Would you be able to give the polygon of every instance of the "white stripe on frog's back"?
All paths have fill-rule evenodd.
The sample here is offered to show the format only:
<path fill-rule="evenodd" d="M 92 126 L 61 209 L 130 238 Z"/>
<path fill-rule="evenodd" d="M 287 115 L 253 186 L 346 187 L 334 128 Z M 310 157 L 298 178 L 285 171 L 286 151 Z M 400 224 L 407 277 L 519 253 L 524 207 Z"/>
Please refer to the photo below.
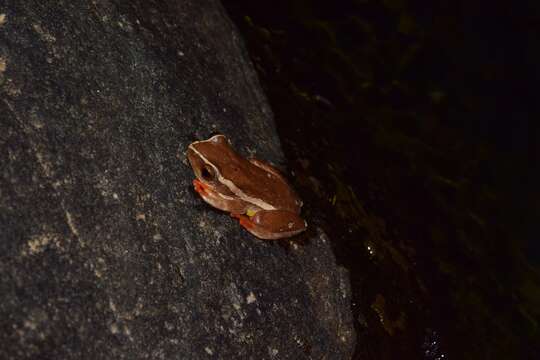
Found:
<path fill-rule="evenodd" d="M 224 135 L 217 135 L 207 140 L 194 142 L 188 146 L 191 150 L 195 152 L 205 163 L 213 168 L 215 172 L 218 176 L 218 180 L 223 184 L 233 193 L 241 197 L 245 201 L 253 204 L 259 207 L 264 210 L 275 210 L 276 208 L 264 201 L 260 199 L 254 198 L 246 194 L 240 189 L 231 181 L 223 177 L 222 175 L 215 165 L 211 163 L 208 159 L 193 147 L 194 144 L 210 141 L 215 137 Z M 229 198 L 222 194 L 218 194 L 225 198 Z"/>

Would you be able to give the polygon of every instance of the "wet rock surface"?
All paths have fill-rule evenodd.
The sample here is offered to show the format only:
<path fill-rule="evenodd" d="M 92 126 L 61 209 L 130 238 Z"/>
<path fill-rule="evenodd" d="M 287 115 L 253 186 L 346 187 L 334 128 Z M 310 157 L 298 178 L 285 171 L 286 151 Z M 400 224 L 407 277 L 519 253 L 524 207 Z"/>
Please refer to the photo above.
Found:
<path fill-rule="evenodd" d="M 327 237 L 313 227 L 302 243 L 292 242 L 285 246 L 253 238 L 224 213 L 209 208 L 191 189 L 192 174 L 183 152 L 190 142 L 217 132 L 225 133 L 242 153 L 280 163 L 284 162 L 269 108 L 234 27 L 217 1 L 46 1 L 0 1 L 0 344 L 0 359 L 45 358 L 151 358 L 340 359 L 350 357 L 354 346 L 347 271 L 336 265 Z"/>

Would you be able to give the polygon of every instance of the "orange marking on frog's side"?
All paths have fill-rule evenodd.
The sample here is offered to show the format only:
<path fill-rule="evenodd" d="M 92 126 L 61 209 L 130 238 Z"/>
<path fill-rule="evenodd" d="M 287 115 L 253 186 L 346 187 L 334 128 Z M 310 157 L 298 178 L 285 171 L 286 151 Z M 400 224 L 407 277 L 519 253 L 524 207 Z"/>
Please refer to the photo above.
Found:
<path fill-rule="evenodd" d="M 249 218 L 248 216 L 240 214 L 232 213 L 231 212 L 231 216 L 234 218 L 240 219 L 239 220 L 240 225 L 247 229 L 250 229 L 254 227 L 253 223 L 252 222 Z"/>
<path fill-rule="evenodd" d="M 194 190 L 198 193 L 202 195 L 202 194 L 206 194 L 206 187 L 202 182 L 197 179 L 194 179 L 193 182 Z"/>

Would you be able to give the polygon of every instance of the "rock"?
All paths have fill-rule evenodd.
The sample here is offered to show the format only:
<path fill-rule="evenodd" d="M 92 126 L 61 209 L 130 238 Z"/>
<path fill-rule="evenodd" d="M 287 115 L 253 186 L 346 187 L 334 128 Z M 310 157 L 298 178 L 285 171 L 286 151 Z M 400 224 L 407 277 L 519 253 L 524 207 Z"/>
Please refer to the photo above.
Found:
<path fill-rule="evenodd" d="M 350 359 L 355 339 L 350 307 L 350 295 L 347 272 L 336 265 L 327 237 L 313 228 L 305 245 L 293 242 L 287 247 L 253 238 L 226 214 L 208 207 L 191 188 L 192 172 L 183 155 L 188 143 L 217 131 L 226 134 L 241 152 L 279 163 L 283 158 L 270 110 L 238 34 L 217 0 L 147 1 L 20 0 L 0 2 L 0 345 L 0 359 L 50 358 L 55 359 L 107 358 L 258 359 Z"/>

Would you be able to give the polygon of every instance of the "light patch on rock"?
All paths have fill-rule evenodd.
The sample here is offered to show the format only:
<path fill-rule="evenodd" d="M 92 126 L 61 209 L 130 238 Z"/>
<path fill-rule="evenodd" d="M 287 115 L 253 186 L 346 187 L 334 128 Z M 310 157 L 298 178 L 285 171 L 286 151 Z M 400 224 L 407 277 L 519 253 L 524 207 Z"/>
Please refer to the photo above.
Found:
<path fill-rule="evenodd" d="M 46 235 L 39 236 L 30 240 L 28 243 L 29 250 L 30 254 L 34 254 L 39 253 L 44 251 L 44 250 L 50 242 L 51 238 L 48 234 L 44 234 Z"/>
<path fill-rule="evenodd" d="M 129 32 L 133 31 L 133 26 L 125 19 L 121 19 L 121 21 L 118 21 L 117 24 L 121 29 L 126 31 Z"/>
<path fill-rule="evenodd" d="M 203 219 L 202 219 L 198 222 L 198 226 L 201 228 L 206 228 L 208 226 L 206 221 Z"/>
<path fill-rule="evenodd" d="M 216 238 L 215 242 L 218 246 L 220 243 L 220 239 L 222 236 L 222 234 L 217 230 L 216 229 L 213 233 L 215 240 Z"/>
<path fill-rule="evenodd" d="M 1 13 L 3 14 L 0 14 L 0 27 L 4 25 L 6 23 L 7 19 L 7 17 L 5 13 Z"/>
<path fill-rule="evenodd" d="M 1 74 L 6 71 L 7 67 L 7 60 L 5 58 L 1 57 L 0 58 L 0 74 Z"/>
<path fill-rule="evenodd" d="M 124 329 L 123 333 L 129 338 L 131 339 L 129 340 L 132 340 L 131 336 L 131 332 L 130 328 L 126 325 L 124 325 Z"/>
<path fill-rule="evenodd" d="M 116 314 L 117 313 L 117 309 L 116 306 L 112 300 L 109 300 L 109 307 L 112 312 Z"/>
<path fill-rule="evenodd" d="M 42 28 L 40 24 L 35 24 L 34 23 L 33 28 L 40 36 L 44 41 L 52 43 L 52 42 L 56 42 L 56 38 L 47 31 Z"/>
<path fill-rule="evenodd" d="M 51 178 L 53 175 L 53 167 L 51 163 L 40 151 L 36 149 L 36 157 L 40 166 L 43 171 L 44 175 L 48 178 Z"/>
<path fill-rule="evenodd" d="M 250 292 L 246 298 L 247 305 L 248 304 L 254 303 L 257 299 L 254 293 L 252 292 Z"/>
<path fill-rule="evenodd" d="M 107 270 L 107 266 L 105 261 L 103 258 L 99 257 L 98 256 L 96 263 L 94 267 L 94 275 L 95 273 L 96 277 L 101 278 L 106 270 Z"/>
<path fill-rule="evenodd" d="M 144 213 L 140 213 L 136 214 L 136 218 L 135 216 L 136 220 L 138 220 L 145 221 L 146 219 L 146 217 Z"/>
<path fill-rule="evenodd" d="M 268 352 L 271 357 L 275 357 L 279 352 L 279 350 L 274 348 L 270 348 L 269 346 L 268 351 Z"/>
<path fill-rule="evenodd" d="M 34 128 L 38 129 L 38 130 L 43 128 L 45 124 L 44 123 L 41 119 L 36 116 L 32 116 L 30 122 L 30 123 Z"/>
<path fill-rule="evenodd" d="M 37 328 L 37 324 L 34 322 L 29 320 L 25 320 L 23 326 L 24 324 L 24 327 L 29 329 L 32 330 L 36 330 Z"/>
<path fill-rule="evenodd" d="M 27 248 L 23 250 L 22 255 L 35 255 L 43 252 L 47 247 L 61 248 L 60 238 L 57 234 L 49 233 L 46 233 L 34 236 L 27 242 Z"/>
<path fill-rule="evenodd" d="M 41 324 L 47 321 L 48 317 L 47 313 L 41 309 L 35 308 L 29 311 L 28 317 L 24 320 L 22 324 L 25 329 L 31 331 L 37 331 Z M 37 337 L 44 337 L 44 333 L 39 333 Z"/>
<path fill-rule="evenodd" d="M 66 218 L 67 223 L 72 233 L 77 237 L 81 236 L 80 235 L 78 230 L 75 224 L 73 217 L 70 212 L 66 210 L 65 212 Z"/>
<path fill-rule="evenodd" d="M 205 347 L 205 352 L 210 355 L 213 355 L 214 352 L 213 351 L 210 347 Z"/>
<path fill-rule="evenodd" d="M 97 180 L 96 188 L 98 189 L 103 197 L 113 197 L 114 192 L 112 188 L 111 184 L 109 180 L 106 176 L 100 176 Z"/>
<path fill-rule="evenodd" d="M 7 79 L 4 84 L 4 88 L 7 94 L 11 97 L 16 97 L 22 94 L 21 86 L 13 81 L 12 79 Z M 5 99 L 4 100 L 10 110 L 15 113 L 15 117 L 17 115 L 14 110 L 10 103 Z"/>

